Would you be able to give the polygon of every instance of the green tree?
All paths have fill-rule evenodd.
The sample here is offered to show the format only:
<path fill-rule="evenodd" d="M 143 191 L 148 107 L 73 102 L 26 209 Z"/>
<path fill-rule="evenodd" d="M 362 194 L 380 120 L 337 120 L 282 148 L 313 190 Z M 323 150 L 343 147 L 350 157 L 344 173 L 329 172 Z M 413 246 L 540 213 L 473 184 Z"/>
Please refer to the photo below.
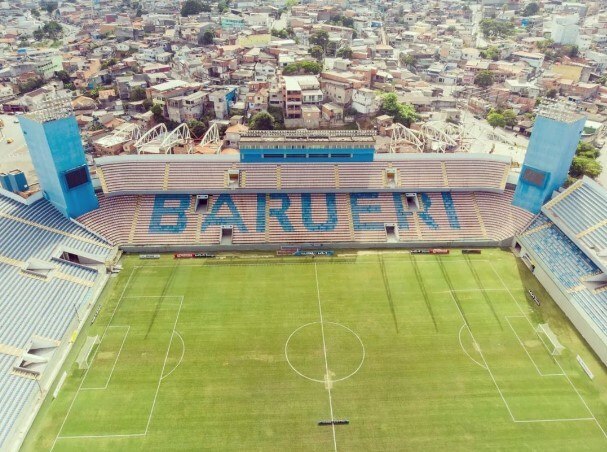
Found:
<path fill-rule="evenodd" d="M 534 2 L 530 2 L 532 3 L 527 4 L 523 10 L 522 15 L 525 17 L 527 17 L 535 15 L 539 12 L 539 8 L 540 9 L 538 4 Z"/>
<path fill-rule="evenodd" d="M 309 52 L 312 57 L 318 60 L 320 60 L 323 58 L 324 52 L 322 47 L 318 45 L 314 45 L 309 48 Z"/>
<path fill-rule="evenodd" d="M 293 6 L 295 6 L 299 4 L 299 0 L 286 0 L 285 5 L 286 8 L 290 10 Z"/>
<path fill-rule="evenodd" d="M 416 59 L 414 55 L 405 53 L 400 53 L 399 58 L 400 64 L 403 66 L 412 68 L 415 67 L 416 63 Z"/>
<path fill-rule="evenodd" d="M 94 120 L 88 128 L 89 131 L 95 131 L 104 130 L 105 128 L 98 120 Z"/>
<path fill-rule="evenodd" d="M 595 159 L 600 156 L 600 151 L 591 144 L 586 142 L 580 141 L 577 146 L 576 153 L 577 156 L 585 157 Z"/>
<path fill-rule="evenodd" d="M 544 39 L 536 44 L 537 48 L 542 52 L 543 52 L 547 49 L 552 47 L 554 45 L 554 41 L 553 41 L 550 39 Z"/>
<path fill-rule="evenodd" d="M 141 101 L 146 99 L 146 90 L 140 87 L 136 87 L 131 91 L 130 96 L 130 101 Z"/>
<path fill-rule="evenodd" d="M 57 21 L 51 21 L 46 23 L 41 27 L 34 31 L 33 36 L 38 42 L 46 38 L 51 39 L 56 39 L 63 34 L 63 28 Z"/>
<path fill-rule="evenodd" d="M 514 33 L 514 25 L 510 22 L 492 19 L 483 19 L 480 24 L 483 35 L 487 38 L 506 38 L 512 36 Z"/>
<path fill-rule="evenodd" d="M 186 0 L 183 4 L 180 13 L 182 17 L 188 17 L 186 16 L 196 15 L 202 12 L 208 12 L 211 10 L 210 6 L 206 3 L 204 3 L 200 0 Z"/>
<path fill-rule="evenodd" d="M 313 61 L 300 61 L 302 62 L 291 63 L 286 66 L 283 70 L 283 75 L 304 74 L 318 74 L 322 71 L 323 67 L 319 62 Z"/>
<path fill-rule="evenodd" d="M 400 123 L 408 127 L 415 121 L 419 119 L 414 107 L 409 104 L 399 102 L 396 93 L 386 93 L 381 96 L 380 112 L 393 117 L 395 122 Z"/>
<path fill-rule="evenodd" d="M 199 39 L 199 44 L 202 45 L 210 45 L 214 44 L 214 41 L 215 35 L 213 31 L 207 30 L 202 35 Z"/>
<path fill-rule="evenodd" d="M 187 125 L 190 131 L 191 135 L 195 138 L 202 138 L 208 129 L 205 123 L 201 121 L 197 120 L 192 120 L 187 122 Z"/>
<path fill-rule="evenodd" d="M 40 18 L 40 13 L 38 9 L 31 9 L 30 11 L 33 17 L 36 18 Z"/>
<path fill-rule="evenodd" d="M 486 117 L 487 121 L 491 126 L 495 128 L 498 127 L 505 127 L 506 125 L 506 121 L 503 114 L 499 112 L 495 111 L 491 111 Z"/>
<path fill-rule="evenodd" d="M 287 39 L 289 36 L 286 29 L 276 30 L 278 29 L 272 29 L 271 31 L 271 35 L 282 39 Z"/>
<path fill-rule="evenodd" d="M 58 5 L 58 3 L 53 1 L 52 2 L 48 2 L 44 3 L 43 8 L 44 9 L 46 10 L 49 15 L 52 14 L 53 11 L 57 9 Z"/>
<path fill-rule="evenodd" d="M 108 60 L 103 61 L 101 65 L 101 69 L 106 69 L 117 64 L 118 62 L 119 61 L 115 58 L 111 58 Z"/>
<path fill-rule="evenodd" d="M 323 30 L 319 30 L 314 33 L 310 36 L 309 41 L 310 46 L 318 46 L 322 48 L 323 52 L 327 52 L 326 51 L 329 41 L 329 36 L 327 31 Z"/>
<path fill-rule="evenodd" d="M 447 27 L 446 31 L 451 34 L 455 33 L 457 30 L 457 28 L 453 25 L 451 25 Z"/>
<path fill-rule="evenodd" d="M 274 130 L 274 119 L 272 115 L 265 111 L 256 114 L 251 118 L 249 122 L 249 126 L 251 130 Z"/>
<path fill-rule="evenodd" d="M 281 128 L 280 129 L 284 128 L 284 117 L 282 108 L 274 106 L 269 106 L 267 110 L 267 111 L 274 119 L 274 128 L 277 129 Z"/>
<path fill-rule="evenodd" d="M 156 121 L 156 122 L 160 122 L 163 118 L 163 108 L 161 104 L 155 103 L 154 103 L 150 110 L 153 114 Z"/>
<path fill-rule="evenodd" d="M 490 86 L 493 84 L 494 80 L 493 73 L 489 70 L 481 70 L 476 76 L 474 80 L 474 84 L 481 87 L 485 88 Z"/>
<path fill-rule="evenodd" d="M 340 58 L 350 59 L 352 58 L 353 52 L 351 48 L 347 47 L 343 47 L 339 49 L 338 48 L 336 55 Z"/>
<path fill-rule="evenodd" d="M 498 60 L 500 56 L 500 52 L 498 48 L 494 46 L 490 46 L 485 49 L 480 51 L 480 55 L 484 58 L 494 60 L 492 61 L 496 61 Z"/>
<path fill-rule="evenodd" d="M 328 22 L 332 24 L 340 26 L 349 28 L 353 28 L 354 26 L 354 19 L 341 14 L 337 16 L 332 18 L 331 18 Z"/>
<path fill-rule="evenodd" d="M 514 111 L 510 109 L 508 109 L 502 112 L 505 122 L 505 126 L 510 127 L 514 127 L 517 123 L 517 117 Z"/>
<path fill-rule="evenodd" d="M 68 73 L 64 70 L 60 70 L 55 73 L 55 76 L 61 81 L 65 84 L 70 82 L 71 80 L 71 78 Z"/>
<path fill-rule="evenodd" d="M 546 94 L 546 97 L 552 99 L 556 98 L 558 94 L 558 92 L 556 89 L 552 88 L 553 89 L 549 89 Z"/>
<path fill-rule="evenodd" d="M 571 58 L 576 58 L 579 54 L 579 47 L 576 45 L 564 45 L 562 49 L 563 53 L 567 56 Z"/>
<path fill-rule="evenodd" d="M 17 87 L 18 86 L 20 93 L 24 94 L 25 93 L 30 92 L 41 87 L 44 83 L 43 79 L 40 77 L 36 77 L 30 79 L 23 83 L 18 83 Z"/>
<path fill-rule="evenodd" d="M 326 54 L 332 56 L 336 56 L 336 54 L 338 47 L 338 43 L 335 41 L 329 41 L 328 45 L 327 43 Z"/>
<path fill-rule="evenodd" d="M 218 3 L 218 10 L 220 13 L 224 13 L 228 11 L 229 9 L 229 0 L 220 0 Z"/>
<path fill-rule="evenodd" d="M 594 179 L 600 175 L 602 171 L 602 166 L 599 162 L 592 158 L 580 156 L 574 156 L 569 172 L 570 176 L 576 178 L 580 178 L 585 175 Z"/>

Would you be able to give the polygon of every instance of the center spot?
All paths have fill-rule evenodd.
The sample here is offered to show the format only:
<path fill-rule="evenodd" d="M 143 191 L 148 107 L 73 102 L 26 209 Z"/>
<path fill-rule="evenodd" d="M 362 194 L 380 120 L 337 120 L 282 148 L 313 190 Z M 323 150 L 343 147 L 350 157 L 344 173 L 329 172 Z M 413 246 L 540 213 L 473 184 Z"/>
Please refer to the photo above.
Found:
<path fill-rule="evenodd" d="M 348 327 L 334 322 L 314 322 L 300 326 L 290 335 L 285 345 L 285 354 L 289 365 L 299 375 L 310 380 L 327 385 L 331 385 L 336 382 L 344 380 L 355 374 L 362 366 L 365 356 L 364 346 L 358 335 Z M 325 357 L 325 347 L 328 367 L 328 375 L 326 371 Z M 323 341 L 323 328 L 324 330 L 324 344 Z"/>

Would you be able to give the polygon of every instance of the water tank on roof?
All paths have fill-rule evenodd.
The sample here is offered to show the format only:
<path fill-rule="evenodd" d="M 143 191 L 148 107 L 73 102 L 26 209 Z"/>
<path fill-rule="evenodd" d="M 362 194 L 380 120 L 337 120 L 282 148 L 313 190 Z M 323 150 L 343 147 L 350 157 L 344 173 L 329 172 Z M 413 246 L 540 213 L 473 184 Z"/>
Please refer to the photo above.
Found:
<path fill-rule="evenodd" d="M 6 190 L 14 193 L 27 191 L 29 188 L 25 175 L 22 171 L 18 170 L 13 170 L 7 174 L 5 173 L 0 173 L 0 185 Z"/>

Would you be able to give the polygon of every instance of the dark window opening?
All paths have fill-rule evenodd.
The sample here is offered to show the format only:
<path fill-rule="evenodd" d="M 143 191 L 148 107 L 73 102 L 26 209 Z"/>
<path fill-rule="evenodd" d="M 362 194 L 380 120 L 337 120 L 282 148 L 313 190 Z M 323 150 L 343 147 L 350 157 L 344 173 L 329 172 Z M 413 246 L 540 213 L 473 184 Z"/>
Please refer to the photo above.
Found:
<path fill-rule="evenodd" d="M 64 175 L 65 179 L 68 189 L 72 189 L 84 184 L 88 182 L 89 180 L 88 174 L 87 170 L 85 166 L 82 166 L 75 169 L 65 172 Z"/>

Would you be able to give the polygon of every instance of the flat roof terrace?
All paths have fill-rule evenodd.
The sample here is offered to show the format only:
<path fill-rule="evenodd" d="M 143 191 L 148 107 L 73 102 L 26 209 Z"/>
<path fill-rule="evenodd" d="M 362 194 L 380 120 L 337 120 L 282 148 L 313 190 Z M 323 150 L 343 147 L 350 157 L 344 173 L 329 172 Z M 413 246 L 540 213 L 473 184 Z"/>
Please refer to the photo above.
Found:
<path fill-rule="evenodd" d="M 279 136 L 257 137 L 243 136 L 240 140 L 240 147 L 246 147 L 246 144 L 271 143 L 304 142 L 307 143 L 317 142 L 330 143 L 365 143 L 374 144 L 376 140 L 374 136 L 320 136 L 313 135 L 309 136 Z"/>
<path fill-rule="evenodd" d="M 275 138 L 335 138 L 339 137 L 354 138 L 370 137 L 374 138 L 377 133 L 373 130 L 319 130 L 297 129 L 295 130 L 274 130 L 270 131 L 262 130 L 250 130 L 242 134 L 242 139 L 247 138 L 260 138 L 264 139 Z"/>

